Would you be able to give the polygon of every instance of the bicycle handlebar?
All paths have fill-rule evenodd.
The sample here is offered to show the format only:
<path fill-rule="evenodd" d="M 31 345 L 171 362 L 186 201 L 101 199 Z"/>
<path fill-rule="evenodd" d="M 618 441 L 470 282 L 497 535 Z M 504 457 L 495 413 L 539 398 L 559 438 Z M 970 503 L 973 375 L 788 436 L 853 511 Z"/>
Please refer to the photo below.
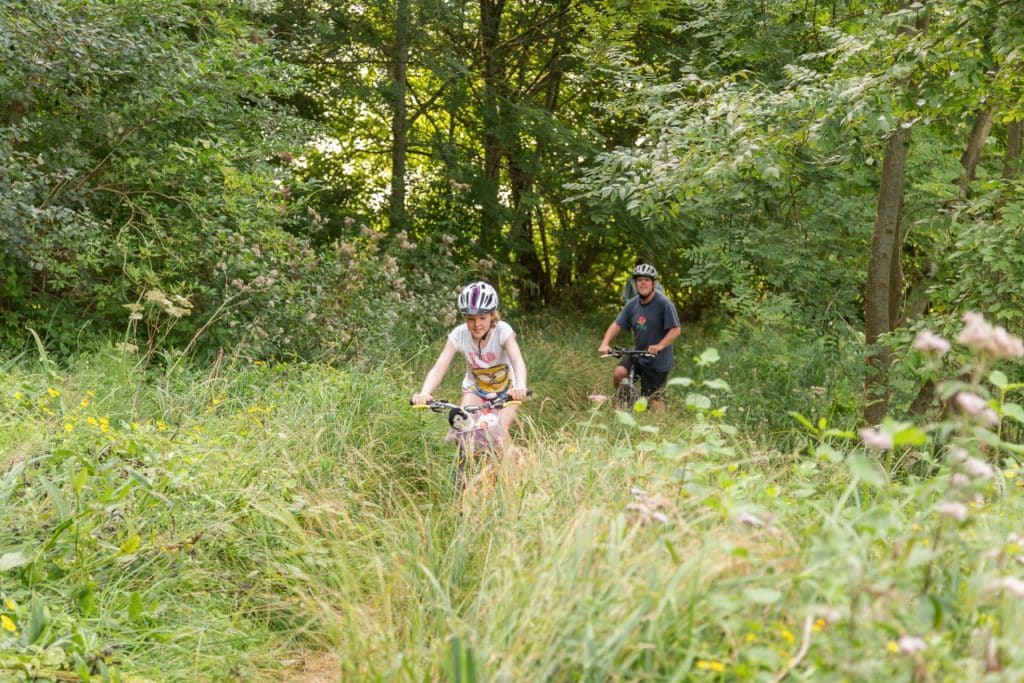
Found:
<path fill-rule="evenodd" d="M 653 358 L 657 355 L 646 350 L 632 349 L 627 349 L 620 347 L 612 347 L 608 353 L 602 355 L 601 357 L 609 357 L 620 358 L 625 356 L 630 357 L 636 357 Z"/>
<path fill-rule="evenodd" d="M 487 400 L 480 404 L 459 405 L 451 402 L 439 399 L 435 399 L 423 405 L 418 405 L 410 403 L 413 408 L 428 408 L 434 412 L 442 412 L 453 409 L 460 409 L 470 413 L 478 413 L 486 410 L 499 409 L 508 405 L 519 405 L 521 401 L 509 399 L 506 395 Z M 533 392 L 527 389 L 527 397 L 532 396 Z"/>

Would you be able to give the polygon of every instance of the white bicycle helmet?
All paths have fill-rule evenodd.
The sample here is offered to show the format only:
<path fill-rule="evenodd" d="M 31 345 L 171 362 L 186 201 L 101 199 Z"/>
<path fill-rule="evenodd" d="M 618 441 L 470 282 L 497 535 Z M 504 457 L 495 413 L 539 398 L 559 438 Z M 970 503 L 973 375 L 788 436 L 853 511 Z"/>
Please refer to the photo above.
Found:
<path fill-rule="evenodd" d="M 643 277 L 647 277 L 653 280 L 657 280 L 659 276 L 657 270 L 653 265 L 645 263 L 636 265 L 632 273 L 632 278 Z"/>
<path fill-rule="evenodd" d="M 478 315 L 498 309 L 499 299 L 497 293 L 493 287 L 486 282 L 478 281 L 466 286 L 458 296 L 458 311 L 464 315 Z"/>

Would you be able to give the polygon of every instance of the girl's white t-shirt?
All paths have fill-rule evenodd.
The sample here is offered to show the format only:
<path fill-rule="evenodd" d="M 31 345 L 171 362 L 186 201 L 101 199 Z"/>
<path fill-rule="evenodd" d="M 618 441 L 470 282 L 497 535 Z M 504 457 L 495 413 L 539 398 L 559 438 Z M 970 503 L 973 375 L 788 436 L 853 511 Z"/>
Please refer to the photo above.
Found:
<path fill-rule="evenodd" d="M 513 329 L 507 322 L 499 321 L 490 332 L 486 342 L 479 345 L 473 339 L 467 325 L 463 323 L 451 331 L 448 338 L 467 361 L 467 369 L 462 384 L 462 391 L 471 391 L 476 387 L 486 393 L 499 393 L 516 385 L 510 359 L 504 347 L 506 341 L 516 335 Z"/>

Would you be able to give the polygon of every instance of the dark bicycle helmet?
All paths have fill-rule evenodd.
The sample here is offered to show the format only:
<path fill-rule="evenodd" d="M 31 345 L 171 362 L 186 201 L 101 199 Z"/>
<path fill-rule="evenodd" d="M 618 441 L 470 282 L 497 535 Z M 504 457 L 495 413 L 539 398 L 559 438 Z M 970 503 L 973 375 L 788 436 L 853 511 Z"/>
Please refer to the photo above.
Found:
<path fill-rule="evenodd" d="M 640 277 L 647 277 L 653 280 L 657 280 L 659 276 L 657 270 L 653 265 L 645 263 L 636 264 L 631 276 L 634 279 Z"/>
<path fill-rule="evenodd" d="M 493 287 L 486 282 L 478 281 L 466 286 L 459 295 L 457 304 L 459 312 L 464 315 L 478 315 L 498 309 L 499 299 L 497 293 Z"/>

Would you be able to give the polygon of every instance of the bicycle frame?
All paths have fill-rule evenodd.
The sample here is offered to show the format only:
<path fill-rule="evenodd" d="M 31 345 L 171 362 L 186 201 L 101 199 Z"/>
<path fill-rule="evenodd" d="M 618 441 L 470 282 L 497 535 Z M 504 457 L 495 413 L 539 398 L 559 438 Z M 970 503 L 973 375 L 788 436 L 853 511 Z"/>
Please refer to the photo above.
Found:
<path fill-rule="evenodd" d="M 614 403 L 616 408 L 626 411 L 632 411 L 640 395 L 640 386 L 641 382 L 636 363 L 630 363 L 627 376 L 622 379 L 616 390 Z M 652 358 L 656 355 L 644 350 L 627 349 L 620 347 L 612 347 L 610 351 L 601 356 L 618 358 L 627 357 L 635 358 L 639 357 L 646 358 Z"/>
<path fill-rule="evenodd" d="M 436 399 L 422 406 L 414 405 L 413 408 L 427 408 L 436 413 L 447 413 L 450 427 L 445 441 L 457 443 L 458 463 L 456 474 L 456 486 L 461 491 L 465 485 L 465 471 L 468 463 L 477 458 L 486 458 L 496 453 L 500 448 L 503 436 L 503 430 L 497 413 L 507 405 L 515 405 L 520 402 L 503 397 L 499 397 L 485 401 L 481 404 L 460 405 L 447 401 Z"/>

